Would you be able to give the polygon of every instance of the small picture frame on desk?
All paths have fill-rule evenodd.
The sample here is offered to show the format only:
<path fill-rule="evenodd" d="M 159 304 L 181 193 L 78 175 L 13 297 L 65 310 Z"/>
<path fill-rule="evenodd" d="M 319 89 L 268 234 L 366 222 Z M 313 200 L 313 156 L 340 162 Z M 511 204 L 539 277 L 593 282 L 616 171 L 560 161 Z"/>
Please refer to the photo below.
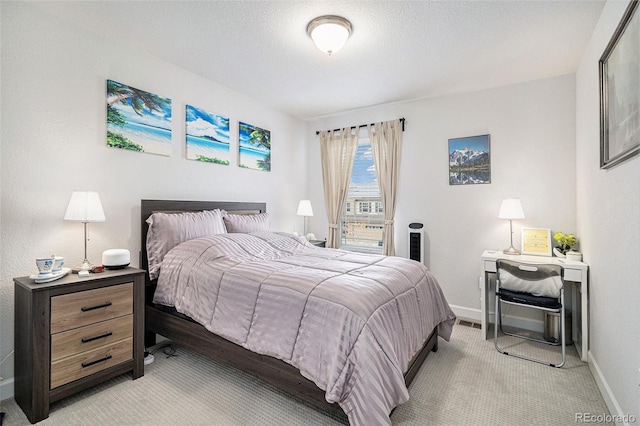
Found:
<path fill-rule="evenodd" d="M 521 239 L 521 253 L 524 255 L 528 255 L 551 256 L 552 254 L 551 233 L 549 228 L 522 228 Z"/>

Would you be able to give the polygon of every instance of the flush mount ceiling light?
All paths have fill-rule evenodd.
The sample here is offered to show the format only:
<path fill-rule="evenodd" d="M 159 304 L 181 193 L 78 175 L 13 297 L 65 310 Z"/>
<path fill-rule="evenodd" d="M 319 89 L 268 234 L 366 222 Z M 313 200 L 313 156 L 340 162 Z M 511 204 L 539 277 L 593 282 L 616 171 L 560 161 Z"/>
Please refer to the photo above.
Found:
<path fill-rule="evenodd" d="M 316 17 L 307 25 L 307 32 L 315 44 L 318 49 L 330 55 L 342 48 L 352 31 L 351 23 L 346 19 L 338 16 L 330 15 Z"/>

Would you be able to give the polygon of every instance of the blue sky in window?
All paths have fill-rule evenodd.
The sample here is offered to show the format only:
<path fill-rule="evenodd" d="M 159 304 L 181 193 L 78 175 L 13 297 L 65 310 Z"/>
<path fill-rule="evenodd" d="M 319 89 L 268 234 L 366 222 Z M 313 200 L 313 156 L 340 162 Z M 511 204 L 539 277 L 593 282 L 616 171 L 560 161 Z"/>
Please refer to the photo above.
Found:
<path fill-rule="evenodd" d="M 367 198 L 380 198 L 380 191 L 378 186 L 377 179 L 371 146 L 368 140 L 364 141 L 361 140 L 356 151 L 349 189 L 349 196 L 360 199 Z"/>
<path fill-rule="evenodd" d="M 365 145 L 358 145 L 354 161 L 354 164 L 351 179 L 351 184 L 375 184 L 377 180 L 371 147 L 370 143 Z"/>

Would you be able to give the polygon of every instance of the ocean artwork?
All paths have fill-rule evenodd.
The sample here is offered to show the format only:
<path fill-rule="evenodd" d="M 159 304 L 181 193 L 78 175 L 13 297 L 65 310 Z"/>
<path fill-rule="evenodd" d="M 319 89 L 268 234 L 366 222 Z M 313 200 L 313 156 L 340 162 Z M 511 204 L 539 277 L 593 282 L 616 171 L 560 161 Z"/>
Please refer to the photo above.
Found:
<path fill-rule="evenodd" d="M 270 171 L 271 150 L 270 131 L 248 124 L 241 122 L 239 124 L 239 167 L 266 171 Z"/>
<path fill-rule="evenodd" d="M 111 80 L 107 80 L 107 146 L 116 148 L 162 155 L 171 156 L 171 99 L 162 97 L 155 94 L 140 90 Z"/>
<path fill-rule="evenodd" d="M 190 105 L 186 105 L 186 153 L 187 159 L 218 164 L 226 165 L 230 164 L 229 118 L 216 115 Z"/>
<path fill-rule="evenodd" d="M 449 185 L 485 184 L 491 182 L 490 145 L 490 135 L 482 135 L 478 136 L 449 139 Z"/>

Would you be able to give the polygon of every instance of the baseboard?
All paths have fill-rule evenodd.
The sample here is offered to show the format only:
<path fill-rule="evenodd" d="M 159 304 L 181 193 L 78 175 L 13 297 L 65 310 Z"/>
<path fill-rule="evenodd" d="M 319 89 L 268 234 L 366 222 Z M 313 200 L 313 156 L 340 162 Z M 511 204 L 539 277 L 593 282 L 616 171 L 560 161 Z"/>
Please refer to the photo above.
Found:
<path fill-rule="evenodd" d="M 516 316 L 507 314 L 503 316 L 503 324 L 509 326 L 527 330 L 530 330 L 542 333 L 544 329 L 544 322 L 540 320 L 536 319 L 519 316 Z M 459 319 L 480 323 L 482 314 L 480 309 L 475 309 L 454 305 L 449 305 Z M 494 312 L 490 312 L 489 319 L 490 323 L 494 323 L 495 317 Z"/>
<path fill-rule="evenodd" d="M 481 310 L 477 309 L 473 309 L 465 307 L 453 305 L 450 306 L 452 310 L 459 319 L 468 320 L 474 322 L 481 322 Z"/>
<path fill-rule="evenodd" d="M 11 379 L 5 379 L 1 381 L 0 382 L 0 401 L 2 401 L 13 398 L 14 396 L 14 378 L 9 378 Z"/>
<path fill-rule="evenodd" d="M 588 351 L 588 365 L 610 413 L 614 417 L 622 421 L 615 424 L 620 424 L 625 426 L 629 426 L 628 418 L 622 410 L 616 399 L 603 374 L 598 365 L 598 364 L 591 351 Z M 603 413 L 590 413 L 596 415 Z"/>

